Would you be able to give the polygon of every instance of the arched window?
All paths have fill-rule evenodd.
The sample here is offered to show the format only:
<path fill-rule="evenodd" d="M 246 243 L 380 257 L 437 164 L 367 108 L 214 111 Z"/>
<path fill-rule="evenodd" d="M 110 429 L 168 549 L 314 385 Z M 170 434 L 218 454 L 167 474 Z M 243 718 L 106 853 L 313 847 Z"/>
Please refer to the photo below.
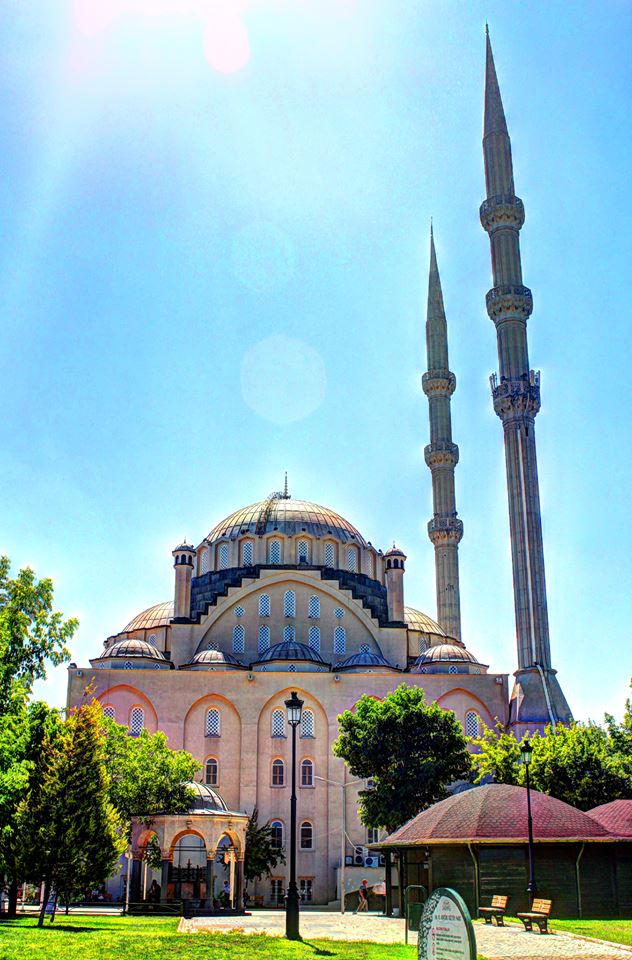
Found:
<path fill-rule="evenodd" d="M 365 643 L 361 643 L 359 648 L 361 653 L 368 653 L 370 652 L 370 648 L 369 644 Z"/>
<path fill-rule="evenodd" d="M 296 632 L 294 626 L 284 626 L 283 636 L 284 642 L 291 643 L 295 641 L 296 637 Z"/>
<path fill-rule="evenodd" d="M 272 711 L 271 736 L 274 738 L 282 738 L 286 736 L 285 729 L 285 711 L 279 708 Z"/>
<path fill-rule="evenodd" d="M 368 551 L 365 556 L 366 575 L 371 578 L 375 578 L 375 573 L 374 560 L 373 555 Z"/>
<path fill-rule="evenodd" d="M 450 665 L 448 668 L 448 673 L 451 674 L 456 674 L 458 673 L 458 669 L 456 665 Z"/>
<path fill-rule="evenodd" d="M 300 849 L 312 849 L 313 845 L 313 827 L 310 821 L 302 821 L 300 829 Z"/>
<path fill-rule="evenodd" d="M 156 634 L 152 634 L 147 638 L 147 642 L 154 647 L 157 647 L 157 638 Z"/>
<path fill-rule="evenodd" d="M 308 632 L 308 639 L 309 647 L 316 652 L 320 652 L 321 637 L 320 634 L 320 628 L 316 626 L 310 626 Z"/>
<path fill-rule="evenodd" d="M 321 609 L 320 598 L 316 595 L 311 595 L 308 602 L 308 617 L 311 619 L 319 619 L 321 615 Z"/>
<path fill-rule="evenodd" d="M 259 594 L 259 617 L 269 617 L 270 615 L 271 604 L 270 603 L 270 595 L 266 594 Z"/>
<path fill-rule="evenodd" d="M 133 736 L 139 736 L 144 728 L 144 710 L 140 707 L 133 707 L 130 714 L 129 734 Z"/>
<path fill-rule="evenodd" d="M 351 572 L 357 572 L 357 549 L 354 547 L 347 547 L 347 569 Z"/>
<path fill-rule="evenodd" d="M 271 564 L 281 564 L 281 541 L 277 539 L 269 540 L 268 557 L 268 562 Z"/>
<path fill-rule="evenodd" d="M 271 784 L 275 787 L 283 787 L 285 784 L 285 779 L 284 775 L 285 769 L 283 760 L 279 759 L 275 759 L 272 763 L 272 773 Z"/>
<path fill-rule="evenodd" d="M 314 712 L 308 709 L 302 712 L 300 728 L 300 734 L 301 738 L 314 738 L 315 736 Z"/>
<path fill-rule="evenodd" d="M 306 759 L 301 762 L 301 769 L 300 773 L 301 777 L 300 781 L 301 787 L 312 787 L 314 784 L 313 763 L 310 759 Z"/>
<path fill-rule="evenodd" d="M 258 652 L 260 656 L 270 648 L 270 627 L 266 625 L 262 625 L 259 627 L 258 642 Z"/>
<path fill-rule="evenodd" d="M 334 635 L 333 650 L 334 654 L 344 654 L 346 651 L 346 629 L 340 626 L 335 628 Z"/>
<path fill-rule="evenodd" d="M 134 667 L 133 663 L 130 661 L 126 661 L 124 664 L 124 669 L 133 669 Z"/>
<path fill-rule="evenodd" d="M 292 618 L 296 616 L 296 595 L 293 590 L 289 590 L 284 593 L 283 605 L 284 617 L 292 617 Z"/>
<path fill-rule="evenodd" d="M 297 563 L 309 563 L 309 542 L 304 539 L 300 539 L 297 544 Z"/>
<path fill-rule="evenodd" d="M 244 653 L 245 647 L 245 627 L 241 624 L 237 624 L 233 629 L 233 653 Z"/>
<path fill-rule="evenodd" d="M 209 553 L 207 549 L 204 549 L 201 554 L 200 571 L 202 574 L 207 572 L 209 568 Z"/>
<path fill-rule="evenodd" d="M 254 546 L 253 541 L 249 540 L 243 542 L 242 547 L 242 565 L 249 566 L 253 564 L 254 560 Z"/>
<path fill-rule="evenodd" d="M 110 705 L 103 707 L 103 716 L 115 721 L 116 712 L 114 707 Z"/>
<path fill-rule="evenodd" d="M 212 708 L 207 711 L 205 721 L 205 737 L 219 737 L 221 734 L 221 718 L 220 711 L 216 708 Z"/>
<path fill-rule="evenodd" d="M 326 542 L 324 546 L 324 565 L 327 567 L 335 567 L 335 544 L 331 542 Z"/>
<path fill-rule="evenodd" d="M 477 713 L 473 711 L 467 711 L 465 719 L 465 730 L 466 736 L 476 738 L 480 736 L 480 719 Z"/>
<path fill-rule="evenodd" d="M 271 829 L 271 846 L 277 849 L 281 849 L 283 846 L 283 826 L 282 822 L 278 820 L 274 820 L 270 825 Z"/>
<path fill-rule="evenodd" d="M 218 563 L 219 569 L 224 569 L 228 568 L 229 562 L 229 546 L 226 542 L 219 545 L 218 556 Z"/>
<path fill-rule="evenodd" d="M 219 786 L 219 765 L 216 758 L 211 757 L 206 760 L 205 767 L 205 784 L 212 786 Z"/>

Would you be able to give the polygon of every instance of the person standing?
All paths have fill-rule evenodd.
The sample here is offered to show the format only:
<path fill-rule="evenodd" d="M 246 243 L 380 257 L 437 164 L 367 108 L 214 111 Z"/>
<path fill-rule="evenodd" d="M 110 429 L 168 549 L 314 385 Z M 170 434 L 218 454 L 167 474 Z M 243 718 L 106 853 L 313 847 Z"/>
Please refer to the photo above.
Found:
<path fill-rule="evenodd" d="M 364 912 L 368 912 L 369 889 L 367 880 L 363 879 L 358 891 L 358 905 L 355 913 Z"/>

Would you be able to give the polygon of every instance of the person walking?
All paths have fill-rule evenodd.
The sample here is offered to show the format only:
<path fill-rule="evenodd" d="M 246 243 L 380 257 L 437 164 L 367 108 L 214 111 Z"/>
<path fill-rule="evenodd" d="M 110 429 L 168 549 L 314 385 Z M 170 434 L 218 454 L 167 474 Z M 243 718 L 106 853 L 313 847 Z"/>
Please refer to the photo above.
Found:
<path fill-rule="evenodd" d="M 358 905 L 355 913 L 364 912 L 368 912 L 369 889 L 367 880 L 363 879 L 358 891 Z"/>

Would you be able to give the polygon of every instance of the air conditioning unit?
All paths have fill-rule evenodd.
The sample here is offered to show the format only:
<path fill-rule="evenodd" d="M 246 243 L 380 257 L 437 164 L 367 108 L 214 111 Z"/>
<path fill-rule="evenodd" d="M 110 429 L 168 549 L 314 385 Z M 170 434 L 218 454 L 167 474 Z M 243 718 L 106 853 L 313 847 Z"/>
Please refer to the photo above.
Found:
<path fill-rule="evenodd" d="M 364 866 L 368 867 L 379 867 L 379 856 L 369 856 L 365 858 Z"/>
<path fill-rule="evenodd" d="M 354 859 L 352 855 L 346 855 L 345 858 L 345 865 L 348 866 L 352 866 L 354 863 Z"/>
<path fill-rule="evenodd" d="M 354 864 L 358 866 L 363 866 L 364 864 L 365 852 L 363 847 L 359 846 L 354 848 Z"/>
<path fill-rule="evenodd" d="M 382 868 L 383 865 L 384 867 L 386 862 L 385 857 L 384 855 L 379 855 L 379 864 Z"/>

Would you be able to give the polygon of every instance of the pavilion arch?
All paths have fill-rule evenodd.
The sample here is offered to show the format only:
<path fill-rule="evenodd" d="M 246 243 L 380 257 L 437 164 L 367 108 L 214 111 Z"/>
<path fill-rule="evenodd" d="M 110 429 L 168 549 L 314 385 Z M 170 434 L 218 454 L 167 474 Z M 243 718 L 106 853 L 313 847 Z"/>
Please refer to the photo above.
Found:
<path fill-rule="evenodd" d="M 171 836 L 169 842 L 169 848 L 168 859 L 173 860 L 175 849 L 179 840 L 186 836 L 197 836 L 203 843 L 208 855 L 209 846 L 208 845 L 208 836 L 205 836 L 203 832 L 193 827 L 187 827 L 180 830 Z"/>
<path fill-rule="evenodd" d="M 460 687 L 455 687 L 440 696 L 436 701 L 438 705 L 445 709 L 453 710 L 460 722 L 465 726 L 465 718 L 467 713 L 471 710 L 475 711 L 487 727 L 493 727 L 497 721 L 497 718 L 493 717 L 485 703 L 476 695 L 467 689 Z M 453 706 L 450 702 L 452 700 L 457 700 Z"/>
<path fill-rule="evenodd" d="M 97 696 L 100 702 L 114 708 L 115 712 L 115 721 L 120 724 L 128 725 L 131 708 L 139 705 L 144 711 L 144 728 L 154 734 L 158 728 L 158 715 L 151 701 L 145 693 L 137 687 L 130 684 L 116 684 L 98 692 Z"/>

